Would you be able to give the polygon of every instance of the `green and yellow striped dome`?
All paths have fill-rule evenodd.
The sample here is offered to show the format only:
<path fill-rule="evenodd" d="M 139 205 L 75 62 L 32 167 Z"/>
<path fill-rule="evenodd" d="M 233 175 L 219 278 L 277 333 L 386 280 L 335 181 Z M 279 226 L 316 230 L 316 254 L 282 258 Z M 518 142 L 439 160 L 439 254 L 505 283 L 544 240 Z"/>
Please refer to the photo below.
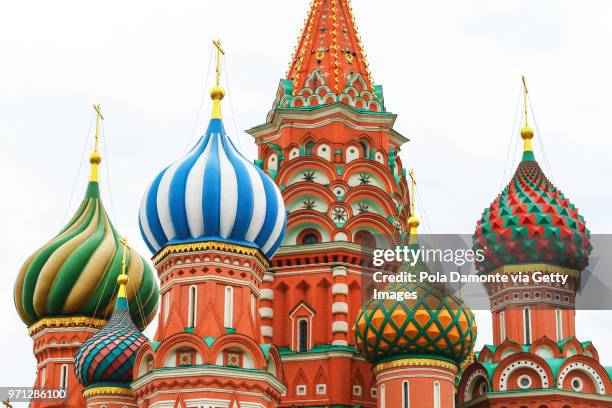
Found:
<path fill-rule="evenodd" d="M 95 151 L 91 157 L 92 171 L 85 197 L 73 217 L 56 236 L 27 258 L 19 272 L 14 289 L 14 297 L 16 308 L 21 319 L 29 326 L 44 318 L 69 317 L 80 316 L 107 320 L 112 312 L 116 295 L 116 282 L 122 268 L 122 244 L 120 236 L 110 221 L 100 198 L 97 170 L 101 158 Z M 127 256 L 127 272 L 133 285 L 128 288 L 128 299 L 133 320 L 140 328 L 144 328 L 153 318 L 157 309 L 159 291 L 151 266 L 133 249 L 129 249 Z"/>

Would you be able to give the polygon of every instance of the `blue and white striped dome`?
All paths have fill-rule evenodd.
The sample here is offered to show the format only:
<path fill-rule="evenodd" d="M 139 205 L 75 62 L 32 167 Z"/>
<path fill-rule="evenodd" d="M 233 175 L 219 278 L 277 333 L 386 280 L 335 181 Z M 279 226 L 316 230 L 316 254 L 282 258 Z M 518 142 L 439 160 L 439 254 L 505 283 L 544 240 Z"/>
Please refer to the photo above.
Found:
<path fill-rule="evenodd" d="M 259 248 L 268 259 L 275 253 L 281 242 L 285 231 L 286 215 L 283 199 L 277 186 L 264 172 L 242 156 L 225 133 L 221 119 L 211 119 L 208 129 L 192 150 L 183 158 L 168 167 L 157 176 L 147 190 L 141 205 L 139 217 L 141 233 L 150 250 L 155 253 L 167 245 L 207 241 L 218 241 Z"/>

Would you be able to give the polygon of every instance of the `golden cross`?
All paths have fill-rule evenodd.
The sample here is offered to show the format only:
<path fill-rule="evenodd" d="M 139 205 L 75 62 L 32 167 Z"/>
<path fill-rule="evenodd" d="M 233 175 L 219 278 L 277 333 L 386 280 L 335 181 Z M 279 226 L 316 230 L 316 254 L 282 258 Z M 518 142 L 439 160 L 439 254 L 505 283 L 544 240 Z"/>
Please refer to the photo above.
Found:
<path fill-rule="evenodd" d="M 104 120 L 104 118 L 101 111 L 101 107 L 100 104 L 94 104 L 93 107 L 96 112 L 96 119 L 95 140 L 95 149 L 96 153 L 98 151 L 99 139 L 99 132 L 100 120 Z"/>
<path fill-rule="evenodd" d="M 122 274 L 126 274 L 126 265 L 127 249 L 129 248 L 131 249 L 130 245 L 128 244 L 127 239 L 126 237 L 121 237 L 121 242 L 123 246 L 122 266 Z"/>
<path fill-rule="evenodd" d="M 528 90 L 527 88 L 525 75 L 522 75 L 523 90 L 524 102 L 524 110 L 525 126 L 528 126 L 528 111 L 527 104 Z"/>
<path fill-rule="evenodd" d="M 409 175 L 411 179 L 411 193 L 410 200 L 411 210 L 410 215 L 414 215 L 415 205 L 415 186 L 416 184 L 414 168 L 409 170 Z"/>
<path fill-rule="evenodd" d="M 220 38 L 215 40 L 213 40 L 213 44 L 216 48 L 217 50 L 216 67 L 216 86 L 220 86 L 221 65 L 221 61 L 222 55 L 225 55 L 225 51 L 222 47 Z"/>
<path fill-rule="evenodd" d="M 12 404 L 11 406 L 9 399 L 5 400 L 7 401 L 2 401 L 2 403 L 3 403 L 5 407 L 10 408 L 12 408 Z"/>

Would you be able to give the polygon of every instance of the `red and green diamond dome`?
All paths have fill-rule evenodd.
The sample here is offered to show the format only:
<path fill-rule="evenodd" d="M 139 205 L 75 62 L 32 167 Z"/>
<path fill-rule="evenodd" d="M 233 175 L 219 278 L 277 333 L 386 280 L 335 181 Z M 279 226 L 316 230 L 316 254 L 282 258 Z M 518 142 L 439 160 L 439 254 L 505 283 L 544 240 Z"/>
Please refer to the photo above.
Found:
<path fill-rule="evenodd" d="M 525 142 L 525 149 L 522 159 L 511 181 L 486 210 L 478 222 L 474 236 L 475 249 L 484 250 L 485 260 L 476 265 L 480 273 L 488 273 L 509 265 L 544 264 L 563 269 L 582 271 L 588 264 L 588 258 L 591 252 L 590 233 L 585 224 L 583 216 L 579 214 L 578 210 L 546 176 L 534 156 L 531 146 L 533 130 L 526 126 L 520 133 Z"/>

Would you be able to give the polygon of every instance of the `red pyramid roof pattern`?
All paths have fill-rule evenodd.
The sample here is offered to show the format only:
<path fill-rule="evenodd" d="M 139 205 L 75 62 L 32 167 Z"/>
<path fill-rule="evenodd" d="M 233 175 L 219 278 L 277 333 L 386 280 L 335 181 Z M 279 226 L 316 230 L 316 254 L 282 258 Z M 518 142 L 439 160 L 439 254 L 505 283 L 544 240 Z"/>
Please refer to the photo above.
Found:
<path fill-rule="evenodd" d="M 340 102 L 367 111 L 385 112 L 381 87 L 373 84 L 366 57 L 354 20 L 350 0 L 313 0 L 285 79 L 281 83 L 279 90 L 278 105 L 282 107 L 299 108 Z"/>

